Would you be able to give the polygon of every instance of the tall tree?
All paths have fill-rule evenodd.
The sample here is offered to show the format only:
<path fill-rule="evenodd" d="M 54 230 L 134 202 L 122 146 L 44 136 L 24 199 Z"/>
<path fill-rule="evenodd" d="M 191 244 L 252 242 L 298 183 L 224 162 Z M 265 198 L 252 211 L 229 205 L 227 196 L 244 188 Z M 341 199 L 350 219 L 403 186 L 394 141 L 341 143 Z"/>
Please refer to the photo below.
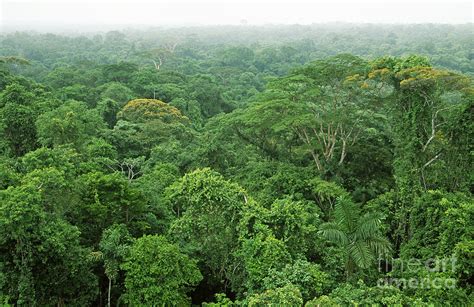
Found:
<path fill-rule="evenodd" d="M 112 284 L 118 277 L 121 265 L 125 262 L 125 260 L 129 255 L 129 251 L 133 241 L 133 239 L 129 233 L 125 224 L 114 224 L 103 232 L 101 240 L 99 244 L 100 249 L 104 263 L 105 273 L 108 279 L 109 279 L 107 295 L 107 306 L 111 307 L 111 300 Z"/>
<path fill-rule="evenodd" d="M 240 286 L 233 284 L 240 273 L 239 269 L 240 265 L 236 258 L 235 253 L 239 247 L 237 227 L 245 204 L 252 202 L 244 190 L 236 184 L 227 181 L 218 173 L 207 168 L 197 170 L 187 174 L 168 189 L 167 196 L 177 218 L 170 227 L 171 238 L 183 246 L 183 250 L 188 252 L 195 258 L 200 260 L 200 266 L 207 283 L 213 287 L 219 288 L 224 291 L 233 286 Z"/>
<path fill-rule="evenodd" d="M 398 193 L 399 205 L 396 211 L 398 224 L 396 239 L 396 246 L 409 239 L 409 229 L 408 222 L 412 205 L 416 197 L 428 189 L 439 188 L 447 188 L 452 186 L 452 178 L 447 178 L 442 174 L 460 168 L 469 167 L 469 149 L 463 145 L 459 146 L 457 140 L 469 138 L 473 131 L 468 126 L 461 130 L 452 128 L 452 120 L 456 121 L 463 117 L 465 122 L 468 109 L 472 106 L 472 86 L 469 78 L 449 71 L 436 69 L 432 67 L 426 58 L 418 56 L 410 56 L 403 58 L 385 57 L 372 62 L 372 70 L 368 75 L 368 79 L 362 83 L 364 87 L 371 90 L 385 88 L 385 90 L 377 91 L 378 95 L 382 94 L 392 114 L 391 121 L 394 144 L 394 175 Z M 455 179 L 456 184 L 466 186 L 463 182 L 466 178 L 462 176 Z M 457 155 L 450 150 L 454 145 L 464 153 Z M 439 178 L 446 178 L 446 182 L 441 182 Z"/>

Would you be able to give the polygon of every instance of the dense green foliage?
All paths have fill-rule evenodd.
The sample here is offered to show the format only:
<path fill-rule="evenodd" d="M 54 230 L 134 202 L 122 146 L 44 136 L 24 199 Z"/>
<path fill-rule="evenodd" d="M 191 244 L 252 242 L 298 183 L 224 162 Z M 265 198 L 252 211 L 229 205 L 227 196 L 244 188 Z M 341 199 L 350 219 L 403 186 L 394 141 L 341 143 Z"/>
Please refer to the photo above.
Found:
<path fill-rule="evenodd" d="M 474 100 L 474 40 L 471 25 L 364 25 L 334 25 L 323 26 L 170 28 L 76 36 L 20 33 L 0 35 L 0 305 L 37 306 L 152 306 L 200 304 L 210 306 L 468 306 L 474 299 L 473 289 L 474 217 L 473 178 Z"/>

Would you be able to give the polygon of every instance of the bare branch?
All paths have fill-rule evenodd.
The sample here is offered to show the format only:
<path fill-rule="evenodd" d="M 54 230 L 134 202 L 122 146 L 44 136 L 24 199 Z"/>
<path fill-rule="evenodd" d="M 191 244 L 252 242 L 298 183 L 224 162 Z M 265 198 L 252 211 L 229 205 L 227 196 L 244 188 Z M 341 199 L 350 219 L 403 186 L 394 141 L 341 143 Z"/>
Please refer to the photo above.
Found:
<path fill-rule="evenodd" d="M 430 165 L 438 159 L 441 155 L 441 153 L 439 153 L 436 155 L 431 159 L 423 165 L 422 169 L 424 169 Z"/>
<path fill-rule="evenodd" d="M 158 57 L 159 63 L 158 63 L 154 60 L 152 58 L 152 62 L 153 62 L 156 69 L 159 70 L 162 64 L 162 60 L 161 57 Z"/>
<path fill-rule="evenodd" d="M 431 134 L 430 136 L 423 146 L 422 151 L 423 152 L 425 152 L 427 148 L 432 141 L 435 137 L 436 133 L 436 128 L 437 128 L 443 124 L 444 123 L 436 123 L 437 115 L 438 117 L 439 112 L 446 110 L 448 108 L 444 108 L 437 110 L 433 115 L 432 113 L 431 124 Z"/>

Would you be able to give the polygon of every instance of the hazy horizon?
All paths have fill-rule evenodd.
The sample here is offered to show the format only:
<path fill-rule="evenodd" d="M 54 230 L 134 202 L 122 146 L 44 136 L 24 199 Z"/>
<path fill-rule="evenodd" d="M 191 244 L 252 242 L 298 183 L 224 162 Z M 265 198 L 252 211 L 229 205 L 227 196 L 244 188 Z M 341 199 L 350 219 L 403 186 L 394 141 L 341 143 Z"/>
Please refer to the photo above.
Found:
<path fill-rule="evenodd" d="M 160 26 L 164 27 L 231 25 L 277 25 L 296 24 L 305 25 L 341 22 L 348 23 L 418 24 L 423 23 L 464 24 L 473 22 L 473 4 L 468 1 L 431 1 L 421 0 L 411 1 L 407 0 L 393 1 L 330 1 L 279 1 L 273 2 L 268 0 L 248 1 L 187 1 L 181 0 L 176 2 L 143 0 L 131 1 L 94 0 L 72 1 L 38 0 L 1 0 L 0 12 L 0 31 L 4 32 L 29 30 L 57 32 L 66 31 L 90 31 Z"/>

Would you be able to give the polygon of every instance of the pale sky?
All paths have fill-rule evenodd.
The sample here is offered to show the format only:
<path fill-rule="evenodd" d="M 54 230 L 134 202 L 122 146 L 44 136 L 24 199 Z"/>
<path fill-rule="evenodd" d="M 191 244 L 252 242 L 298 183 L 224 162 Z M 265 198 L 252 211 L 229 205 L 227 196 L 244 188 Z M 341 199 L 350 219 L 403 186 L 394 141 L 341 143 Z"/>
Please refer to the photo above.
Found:
<path fill-rule="evenodd" d="M 331 22 L 408 23 L 473 23 L 473 2 L 464 0 L 364 0 L 360 1 L 336 0 L 312 0 L 242 0 L 198 1 L 184 0 L 173 1 L 167 0 L 32 0 L 0 0 L 0 30 L 29 29 L 40 29 L 44 27 L 52 27 L 59 30 L 77 25 L 131 26 L 135 25 L 160 26 L 235 24 L 305 24 Z"/>

